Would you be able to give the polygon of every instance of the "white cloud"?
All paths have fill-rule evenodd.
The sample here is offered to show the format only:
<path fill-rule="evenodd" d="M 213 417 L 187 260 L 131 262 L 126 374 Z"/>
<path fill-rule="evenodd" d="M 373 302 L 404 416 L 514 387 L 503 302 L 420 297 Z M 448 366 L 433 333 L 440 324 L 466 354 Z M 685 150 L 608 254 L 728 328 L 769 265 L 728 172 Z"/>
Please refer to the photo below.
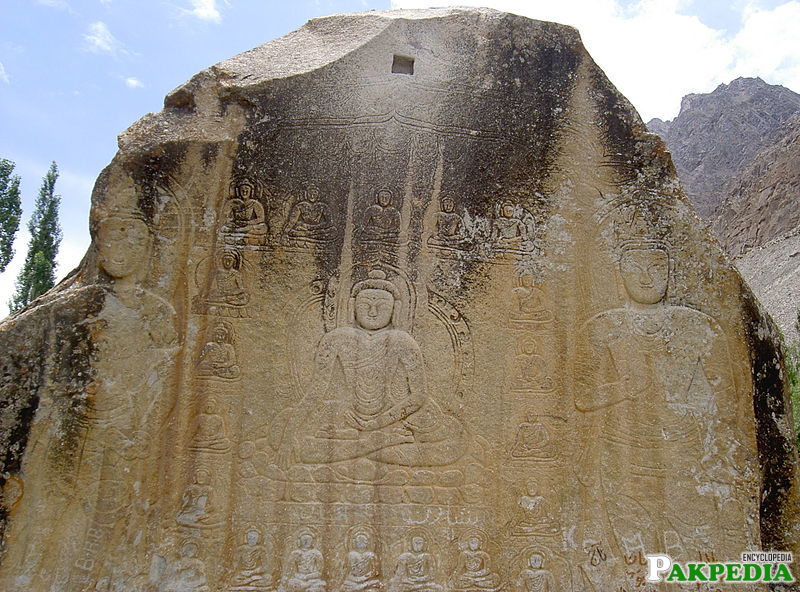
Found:
<path fill-rule="evenodd" d="M 2 62 L 0 62 L 0 82 L 3 82 L 7 84 L 10 83 L 10 79 L 8 75 Z"/>
<path fill-rule="evenodd" d="M 71 7 L 66 0 L 37 0 L 38 4 L 62 10 L 71 11 Z"/>
<path fill-rule="evenodd" d="M 13 245 L 15 253 L 12 260 L 4 272 L 0 274 L 0 320 L 9 314 L 8 303 L 11 299 L 15 291 L 15 282 L 17 277 L 23 266 L 27 250 L 27 246 L 30 239 L 30 235 L 25 224 L 21 224 Z"/>
<path fill-rule="evenodd" d="M 14 242 L 15 255 L 5 272 L 0 275 L 0 320 L 9 314 L 8 303 L 14 294 L 16 279 L 23 266 L 30 238 L 30 234 L 26 228 L 21 228 Z M 88 233 L 68 235 L 68 230 L 64 230 L 65 235 L 60 245 L 56 260 L 56 285 L 69 273 L 79 265 L 89 246 L 90 240 Z"/>
<path fill-rule="evenodd" d="M 129 77 L 125 79 L 125 84 L 130 88 L 140 88 L 144 87 L 144 84 L 137 78 L 133 77 Z"/>
<path fill-rule="evenodd" d="M 121 43 L 111 33 L 107 25 L 101 21 L 89 24 L 88 32 L 83 36 L 86 43 L 86 48 L 93 53 L 104 53 L 114 55 L 121 51 Z"/>
<path fill-rule="evenodd" d="M 681 97 L 688 93 L 710 92 L 719 84 L 740 76 L 760 76 L 768 82 L 800 90 L 800 45 L 795 42 L 797 25 L 800 21 L 800 2 L 793 0 L 770 10 L 758 8 L 751 4 L 739 9 L 742 13 L 742 29 L 734 35 L 707 26 L 696 17 L 687 15 L 691 3 L 684 0 L 642 0 L 625 8 L 618 0 L 494 0 L 392 0 L 392 8 L 418 8 L 446 4 L 455 5 L 488 6 L 538 19 L 559 22 L 577 27 L 590 54 L 624 95 L 628 97 L 646 121 L 653 117 L 671 119 L 678 113 Z"/>
<path fill-rule="evenodd" d="M 0 320 L 9 314 L 8 303 L 15 291 L 15 283 L 24 263 L 30 238 L 30 234 L 26 228 L 21 227 L 14 243 L 15 255 L 5 272 L 0 275 Z M 68 234 L 68 228 L 64 230 L 65 235 L 60 245 L 56 260 L 56 284 L 60 282 L 66 275 L 79 265 L 90 244 L 88 233 L 80 234 Z"/>
<path fill-rule="evenodd" d="M 589 51 L 611 80 L 631 101 L 639 110 L 645 120 L 658 116 L 669 119 L 677 114 L 682 96 L 691 92 L 709 92 L 720 83 L 729 81 L 732 56 L 724 42 L 722 33 L 705 25 L 696 17 L 678 13 L 679 2 L 667 0 L 643 0 L 624 15 L 604 18 L 603 28 L 585 20 L 579 25 Z"/>
<path fill-rule="evenodd" d="M 742 27 L 732 40 L 731 45 L 736 56 L 735 67 L 740 74 L 746 76 L 759 75 L 768 82 L 782 84 L 796 90 L 800 89 L 800 45 L 797 41 L 797 30 L 800 23 L 800 1 L 790 1 L 770 10 L 764 10 L 750 5 L 744 10 Z"/>
<path fill-rule="evenodd" d="M 56 284 L 60 281 L 69 273 L 79 265 L 89 246 L 90 242 L 88 234 L 85 235 L 65 237 L 60 244 L 59 251 L 56 257 L 57 267 L 57 279 Z"/>
<path fill-rule="evenodd" d="M 191 15 L 202 20 L 218 23 L 221 22 L 221 15 L 216 4 L 216 0 L 190 0 L 190 3 L 193 9 L 181 9 L 184 14 Z"/>
<path fill-rule="evenodd" d="M 2 44 L 2 49 L 4 53 L 9 54 L 19 55 L 25 52 L 25 47 L 21 45 L 17 44 L 12 41 L 4 41 Z"/>

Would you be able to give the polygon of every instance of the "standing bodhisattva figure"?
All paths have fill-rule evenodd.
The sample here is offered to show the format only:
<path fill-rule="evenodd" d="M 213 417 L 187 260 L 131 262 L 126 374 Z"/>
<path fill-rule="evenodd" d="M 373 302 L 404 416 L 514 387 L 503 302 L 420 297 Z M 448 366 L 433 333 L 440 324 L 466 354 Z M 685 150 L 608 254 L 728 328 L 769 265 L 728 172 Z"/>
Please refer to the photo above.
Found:
<path fill-rule="evenodd" d="M 692 308 L 667 304 L 665 300 L 670 276 L 670 259 L 663 241 L 638 239 L 624 243 L 620 249 L 620 271 L 629 302 L 623 307 L 608 310 L 588 319 L 583 328 L 583 349 L 579 374 L 583 382 L 575 401 L 577 409 L 584 414 L 590 441 L 579 479 L 597 495 L 598 490 L 611 535 L 620 553 L 629 552 L 630 541 L 644 541 L 646 548 L 662 548 L 668 540 L 679 541 L 682 548 L 696 552 L 725 545 L 719 534 L 718 500 L 711 488 L 698 488 L 698 473 L 708 468 L 706 419 L 697 415 L 700 408 L 731 423 L 737 414 L 724 403 L 736 400 L 734 378 L 724 334 L 712 317 Z M 713 444 L 727 450 L 733 442 L 723 437 Z M 727 519 L 734 521 L 742 518 L 731 515 Z"/>

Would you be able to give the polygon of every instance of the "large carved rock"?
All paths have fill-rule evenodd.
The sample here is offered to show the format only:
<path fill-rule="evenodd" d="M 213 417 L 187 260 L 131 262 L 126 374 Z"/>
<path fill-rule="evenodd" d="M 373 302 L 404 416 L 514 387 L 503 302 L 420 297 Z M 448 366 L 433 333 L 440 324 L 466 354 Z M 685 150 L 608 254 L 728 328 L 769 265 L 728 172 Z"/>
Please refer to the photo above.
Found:
<path fill-rule="evenodd" d="M 598 591 L 634 589 L 645 552 L 665 551 L 680 559 L 735 559 L 745 548 L 797 549 L 796 456 L 775 332 L 680 192 L 668 154 L 588 56 L 575 29 L 488 10 L 437 10 L 346 15 L 315 20 L 287 36 L 205 70 L 168 96 L 162 113 L 143 118 L 120 138 L 121 151 L 97 181 L 91 216 L 93 244 L 76 274 L 2 327 L 5 544 L 0 582 L 5 590 L 276 590 L 280 592 Z"/>

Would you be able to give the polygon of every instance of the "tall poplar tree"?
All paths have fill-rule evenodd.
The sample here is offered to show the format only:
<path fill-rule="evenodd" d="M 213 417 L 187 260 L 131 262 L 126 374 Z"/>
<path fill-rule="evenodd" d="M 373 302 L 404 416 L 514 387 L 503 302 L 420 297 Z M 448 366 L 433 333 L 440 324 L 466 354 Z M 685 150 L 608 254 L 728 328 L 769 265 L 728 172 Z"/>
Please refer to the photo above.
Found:
<path fill-rule="evenodd" d="M 22 211 L 19 189 L 20 180 L 19 176 L 13 174 L 15 165 L 12 161 L 0 158 L 0 274 L 4 271 L 14 255 L 13 243 L 18 230 Z"/>
<path fill-rule="evenodd" d="M 24 265 L 16 281 L 16 291 L 9 304 L 9 308 L 13 312 L 18 310 L 51 288 L 55 282 L 56 257 L 62 237 L 59 219 L 60 196 L 55 194 L 55 184 L 58 177 L 57 164 L 53 162 L 44 178 L 35 204 L 35 208 L 28 226 L 31 236 Z"/>

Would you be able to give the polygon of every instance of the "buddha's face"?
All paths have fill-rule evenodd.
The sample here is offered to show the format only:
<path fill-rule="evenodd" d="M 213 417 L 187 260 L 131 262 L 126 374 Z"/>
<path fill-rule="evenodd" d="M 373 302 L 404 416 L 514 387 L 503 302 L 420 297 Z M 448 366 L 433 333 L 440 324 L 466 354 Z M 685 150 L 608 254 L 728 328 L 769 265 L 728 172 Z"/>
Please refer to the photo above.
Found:
<path fill-rule="evenodd" d="M 443 212 L 448 213 L 452 213 L 455 208 L 454 200 L 450 198 L 444 198 L 441 202 L 441 208 Z"/>
<path fill-rule="evenodd" d="M 213 335 L 215 343 L 224 343 L 228 342 L 228 333 L 227 329 L 223 326 L 219 326 L 215 328 Z"/>
<path fill-rule="evenodd" d="M 383 207 L 386 207 L 390 205 L 392 201 L 392 195 L 390 191 L 386 190 L 378 191 L 377 198 L 377 203 Z"/>
<path fill-rule="evenodd" d="M 666 294 L 669 276 L 669 258 L 665 250 L 654 248 L 631 249 L 624 252 L 620 261 L 620 268 L 626 290 L 629 296 L 636 302 L 643 304 L 655 304 L 661 301 Z"/>
<path fill-rule="evenodd" d="M 530 557 L 529 564 L 532 568 L 536 569 L 540 569 L 542 566 L 543 560 L 541 556 L 535 554 Z"/>
<path fill-rule="evenodd" d="M 309 188 L 306 193 L 307 198 L 311 203 L 315 203 L 318 201 L 319 197 L 319 193 L 318 189 L 314 188 Z"/>
<path fill-rule="evenodd" d="M 260 536 L 257 530 L 249 530 L 246 537 L 247 543 L 252 546 L 257 544 L 259 540 Z"/>
<path fill-rule="evenodd" d="M 197 551 L 197 547 L 191 543 L 186 543 L 182 548 L 182 553 L 183 557 L 188 558 L 192 558 L 196 556 Z"/>
<path fill-rule="evenodd" d="M 357 550 L 362 552 L 367 549 L 368 540 L 366 535 L 360 534 L 355 537 L 354 543 Z"/>
<path fill-rule="evenodd" d="M 360 291 L 356 297 L 355 302 L 355 319 L 358 325 L 365 329 L 372 331 L 381 329 L 389 325 L 391 321 L 394 308 L 394 298 L 392 294 L 385 290 L 368 288 Z"/>
<path fill-rule="evenodd" d="M 299 542 L 301 549 L 311 549 L 313 540 L 310 534 L 305 534 L 300 537 Z"/>
<path fill-rule="evenodd" d="M 411 542 L 412 550 L 417 553 L 422 551 L 424 548 L 424 539 L 420 537 L 414 537 Z"/>
<path fill-rule="evenodd" d="M 106 273 L 113 278 L 118 279 L 128 277 L 136 273 L 147 259 L 149 247 L 149 231 L 143 220 L 112 217 L 103 222 L 97 237 L 100 264 Z"/>
<path fill-rule="evenodd" d="M 514 205 L 509 203 L 507 203 L 502 206 L 502 213 L 503 217 L 508 218 L 513 218 L 514 216 Z"/>
<path fill-rule="evenodd" d="M 245 183 L 237 186 L 237 194 L 241 199 L 246 200 L 251 198 L 253 193 L 253 189 L 251 185 Z"/>
<path fill-rule="evenodd" d="M 231 254 L 224 254 L 222 257 L 221 262 L 224 269 L 229 270 L 234 269 L 236 261 L 235 257 Z"/>
<path fill-rule="evenodd" d="M 478 537 L 471 537 L 468 542 L 468 543 L 470 550 L 475 551 L 479 549 L 480 547 L 480 541 L 476 538 Z"/>
<path fill-rule="evenodd" d="M 534 282 L 534 277 L 530 274 L 524 274 L 518 277 L 517 283 L 519 287 L 529 289 L 533 288 Z"/>

